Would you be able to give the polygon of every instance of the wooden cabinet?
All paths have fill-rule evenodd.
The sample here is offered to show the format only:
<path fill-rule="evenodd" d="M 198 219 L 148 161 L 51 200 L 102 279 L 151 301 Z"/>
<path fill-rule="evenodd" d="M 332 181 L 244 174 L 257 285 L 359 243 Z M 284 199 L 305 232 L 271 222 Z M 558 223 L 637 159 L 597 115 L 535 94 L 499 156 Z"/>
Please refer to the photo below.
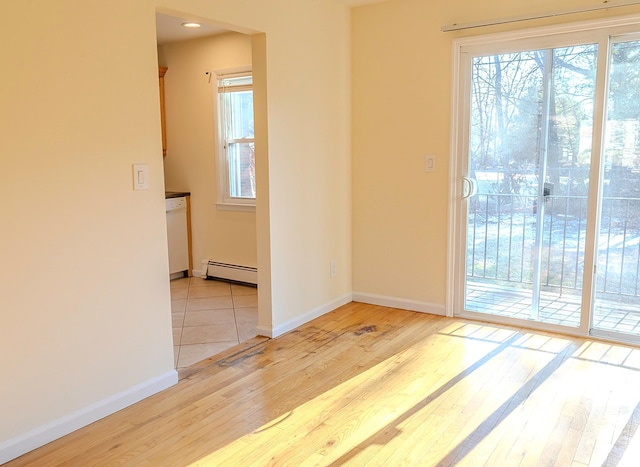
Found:
<path fill-rule="evenodd" d="M 160 105 L 161 120 L 162 140 L 162 149 L 163 157 L 166 157 L 166 126 L 165 107 L 164 84 L 164 77 L 168 67 L 159 67 L 159 83 Z"/>

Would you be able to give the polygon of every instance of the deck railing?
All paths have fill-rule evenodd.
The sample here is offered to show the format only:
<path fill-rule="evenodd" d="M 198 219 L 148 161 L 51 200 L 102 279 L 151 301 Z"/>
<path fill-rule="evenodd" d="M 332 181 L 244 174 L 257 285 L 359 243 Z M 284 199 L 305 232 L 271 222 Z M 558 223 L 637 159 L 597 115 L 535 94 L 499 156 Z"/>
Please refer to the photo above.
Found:
<path fill-rule="evenodd" d="M 533 283 L 532 274 L 535 254 L 536 223 L 538 214 L 537 196 L 516 194 L 482 193 L 470 198 L 467 237 L 468 250 L 467 261 L 467 277 L 502 282 L 516 282 L 528 285 Z M 580 290 L 582 286 L 584 265 L 583 258 L 586 230 L 587 197 L 583 196 L 550 195 L 545 197 L 542 236 L 541 267 L 541 287 L 561 293 Z M 602 203 L 597 264 L 598 271 L 596 288 L 599 293 L 638 298 L 640 294 L 640 199 L 627 197 L 605 197 Z"/>

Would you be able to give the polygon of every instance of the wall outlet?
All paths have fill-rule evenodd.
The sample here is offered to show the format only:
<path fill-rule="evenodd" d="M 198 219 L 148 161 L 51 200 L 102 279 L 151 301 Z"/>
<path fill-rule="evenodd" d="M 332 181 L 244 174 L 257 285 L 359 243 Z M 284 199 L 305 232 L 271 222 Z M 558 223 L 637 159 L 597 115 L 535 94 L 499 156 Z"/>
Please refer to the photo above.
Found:
<path fill-rule="evenodd" d="M 330 277 L 332 278 L 336 277 L 336 262 L 335 260 L 331 260 L 330 263 Z"/>

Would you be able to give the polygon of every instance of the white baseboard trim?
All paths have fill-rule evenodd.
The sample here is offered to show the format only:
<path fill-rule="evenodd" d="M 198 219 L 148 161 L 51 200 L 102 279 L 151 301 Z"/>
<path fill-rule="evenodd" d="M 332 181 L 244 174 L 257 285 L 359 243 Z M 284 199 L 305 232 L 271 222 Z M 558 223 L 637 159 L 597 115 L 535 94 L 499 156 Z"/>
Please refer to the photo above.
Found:
<path fill-rule="evenodd" d="M 278 325 L 270 327 L 258 326 L 257 328 L 258 334 L 274 338 L 292 330 L 308 322 L 340 307 L 352 301 L 352 293 L 347 293 L 329 302 L 318 307 L 299 317 Z"/>
<path fill-rule="evenodd" d="M 446 309 L 444 305 L 437 304 L 402 298 L 385 296 L 360 292 L 353 292 L 353 301 L 369 304 L 389 307 L 437 315 L 442 316 L 446 316 Z"/>
<path fill-rule="evenodd" d="M 170 370 L 164 374 L 146 381 L 124 391 L 97 402 L 75 412 L 11 439 L 0 443 L 0 465 L 92 423 L 150 396 L 170 387 L 178 382 L 178 374 L 176 370 Z"/>
<path fill-rule="evenodd" d="M 270 338 L 274 338 L 271 327 L 258 325 L 256 329 L 258 336 L 265 336 Z"/>

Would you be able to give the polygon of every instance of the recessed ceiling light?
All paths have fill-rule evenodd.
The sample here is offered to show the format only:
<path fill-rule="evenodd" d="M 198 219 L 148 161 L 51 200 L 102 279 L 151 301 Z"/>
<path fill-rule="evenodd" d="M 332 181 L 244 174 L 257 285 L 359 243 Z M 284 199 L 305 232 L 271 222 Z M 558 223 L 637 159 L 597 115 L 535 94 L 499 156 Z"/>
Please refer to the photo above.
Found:
<path fill-rule="evenodd" d="M 185 22 L 180 24 L 186 28 L 198 28 L 202 26 L 198 23 L 194 22 Z"/>

